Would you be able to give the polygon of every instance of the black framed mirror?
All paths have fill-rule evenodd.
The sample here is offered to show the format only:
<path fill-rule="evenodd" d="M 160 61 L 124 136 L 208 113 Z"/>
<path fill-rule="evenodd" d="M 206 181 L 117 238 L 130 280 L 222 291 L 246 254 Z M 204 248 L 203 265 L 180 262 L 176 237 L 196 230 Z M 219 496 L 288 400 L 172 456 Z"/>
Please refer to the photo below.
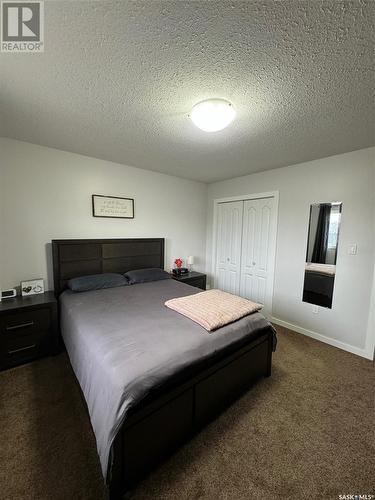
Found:
<path fill-rule="evenodd" d="M 342 202 L 335 202 L 331 203 L 324 203 L 314 204 L 310 206 L 309 230 L 308 235 L 303 293 L 303 301 L 320 306 L 328 308 L 332 308 L 332 304 L 336 267 L 337 253 L 342 206 Z"/>

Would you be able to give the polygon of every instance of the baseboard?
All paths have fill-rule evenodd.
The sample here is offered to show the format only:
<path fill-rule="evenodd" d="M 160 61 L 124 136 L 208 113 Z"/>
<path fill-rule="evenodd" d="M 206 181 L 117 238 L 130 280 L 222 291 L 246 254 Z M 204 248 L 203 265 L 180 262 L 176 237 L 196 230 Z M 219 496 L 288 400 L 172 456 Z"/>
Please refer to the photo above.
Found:
<path fill-rule="evenodd" d="M 330 338 L 318 333 L 304 328 L 287 322 L 282 320 L 275 317 L 271 317 L 271 322 L 310 337 L 330 345 L 354 354 L 365 358 L 373 361 L 373 353 L 369 352 L 365 349 L 361 349 L 346 343 Z"/>

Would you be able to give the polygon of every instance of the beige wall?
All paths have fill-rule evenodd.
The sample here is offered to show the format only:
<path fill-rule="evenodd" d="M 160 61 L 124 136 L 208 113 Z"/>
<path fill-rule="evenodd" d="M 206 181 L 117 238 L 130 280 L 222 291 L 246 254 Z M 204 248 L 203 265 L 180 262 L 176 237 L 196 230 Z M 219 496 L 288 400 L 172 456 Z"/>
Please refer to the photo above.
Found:
<path fill-rule="evenodd" d="M 207 188 L 205 184 L 182 179 L 31 144 L 7 139 L 0 139 L 0 284 L 3 288 L 17 285 L 21 280 L 42 277 L 47 279 L 48 287 L 52 289 L 51 254 L 49 243 L 53 238 L 101 238 L 166 237 L 166 269 L 170 268 L 175 257 L 185 258 L 189 255 L 196 256 L 196 270 L 205 270 L 206 200 Z M 130 197 L 135 198 L 135 220 L 92 218 L 91 197 L 93 193 L 99 194 Z"/>
<path fill-rule="evenodd" d="M 312 336 L 361 355 L 372 357 L 375 332 L 371 326 L 370 299 L 374 268 L 374 170 L 374 148 L 361 150 L 301 164 L 211 184 L 208 189 L 207 244 L 207 268 L 212 274 L 212 235 L 214 199 L 271 191 L 279 191 L 279 211 L 273 307 L 274 317 Z M 335 285 L 332 309 L 319 308 L 318 314 L 313 314 L 311 305 L 301 301 L 303 285 L 310 203 L 342 201 L 342 221 L 340 231 Z M 354 256 L 348 255 L 348 246 L 353 243 L 358 244 L 358 253 Z"/>

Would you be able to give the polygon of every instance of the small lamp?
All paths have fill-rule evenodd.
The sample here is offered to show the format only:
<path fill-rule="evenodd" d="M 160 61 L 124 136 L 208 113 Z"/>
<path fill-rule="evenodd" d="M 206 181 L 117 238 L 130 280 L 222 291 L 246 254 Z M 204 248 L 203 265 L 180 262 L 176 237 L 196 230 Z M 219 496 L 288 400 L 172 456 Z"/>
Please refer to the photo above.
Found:
<path fill-rule="evenodd" d="M 194 256 L 188 256 L 187 259 L 187 263 L 189 268 L 189 272 L 193 271 L 192 270 L 192 266 L 194 263 Z"/>

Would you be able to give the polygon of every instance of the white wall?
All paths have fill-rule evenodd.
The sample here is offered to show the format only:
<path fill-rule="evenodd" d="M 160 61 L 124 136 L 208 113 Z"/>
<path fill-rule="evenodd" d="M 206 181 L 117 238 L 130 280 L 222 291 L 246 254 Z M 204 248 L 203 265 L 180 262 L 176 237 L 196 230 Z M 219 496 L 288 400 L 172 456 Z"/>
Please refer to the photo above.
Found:
<path fill-rule="evenodd" d="M 166 237 L 166 268 L 171 267 L 173 259 L 178 256 L 185 258 L 190 254 L 197 257 L 196 270 L 211 270 L 213 199 L 278 190 L 280 195 L 273 316 L 286 324 L 318 338 L 361 355 L 372 357 L 375 339 L 374 316 L 369 314 L 371 289 L 373 308 L 375 299 L 374 264 L 374 224 L 375 218 L 374 193 L 374 147 L 364 150 L 208 185 L 207 249 L 205 254 L 207 185 L 70 153 L 12 140 L 0 138 L 0 286 L 5 288 L 19 284 L 20 280 L 38 277 L 47 278 L 47 287 L 52 288 L 51 256 L 48 243 L 54 238 Z M 301 302 L 310 203 L 342 201 L 343 206 L 333 306 L 332 310 L 320 308 L 318 315 L 312 314 L 311 305 Z M 93 218 L 91 214 L 91 197 L 92 193 L 135 197 L 135 220 L 122 220 Z M 358 254 L 350 257 L 346 251 L 351 243 L 358 243 Z"/>
<path fill-rule="evenodd" d="M 219 198 L 279 190 L 279 217 L 273 307 L 273 317 L 303 332 L 337 346 L 370 358 L 373 353 L 373 340 L 375 333 L 371 327 L 370 300 L 374 263 L 374 175 L 375 167 L 374 158 L 375 148 L 370 148 L 354 152 L 211 184 L 208 189 L 207 244 L 207 268 L 211 269 L 213 213 L 213 201 Z M 319 308 L 319 314 L 313 314 L 311 305 L 301 301 L 304 273 L 310 203 L 343 201 L 337 263 L 337 271 L 332 309 Z M 355 256 L 348 255 L 348 245 L 357 242 L 359 253 Z"/>
<path fill-rule="evenodd" d="M 48 287 L 53 288 L 50 248 L 47 244 L 53 239 L 59 238 L 166 237 L 166 269 L 171 267 L 175 257 L 185 258 L 189 255 L 196 256 L 195 270 L 205 270 L 206 216 L 207 188 L 205 184 L 74 154 L 18 141 L 0 138 L 0 285 L 4 288 L 19 285 L 21 280 L 41 277 L 48 278 Z M 98 194 L 131 197 L 135 199 L 135 220 L 92 218 L 91 197 L 93 193 Z"/>

